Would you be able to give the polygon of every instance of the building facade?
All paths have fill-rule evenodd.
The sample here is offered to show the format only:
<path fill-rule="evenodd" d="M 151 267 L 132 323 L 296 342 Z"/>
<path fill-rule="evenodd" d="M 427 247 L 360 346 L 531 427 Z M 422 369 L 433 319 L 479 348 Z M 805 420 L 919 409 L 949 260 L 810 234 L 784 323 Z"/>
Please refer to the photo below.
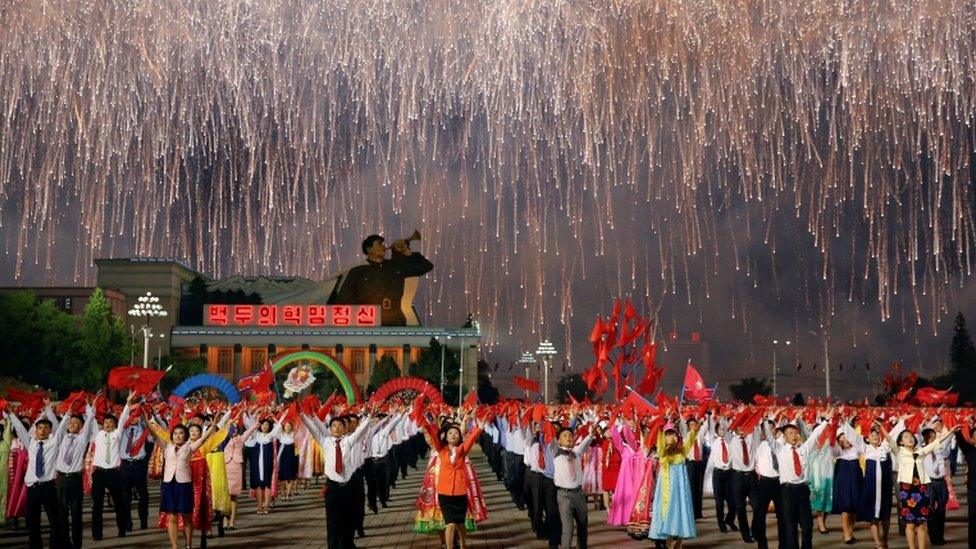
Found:
<path fill-rule="evenodd" d="M 338 275 L 321 282 L 298 277 L 236 276 L 216 280 L 178 260 L 157 258 L 96 259 L 98 285 L 123 296 L 127 312 L 146 291 L 158 297 L 168 316 L 147 322 L 155 335 L 150 341 L 149 355 L 170 354 L 204 358 L 209 372 L 233 382 L 244 376 L 260 371 L 275 357 L 292 351 L 309 350 L 329 355 L 345 366 L 360 389 L 366 388 L 375 363 L 385 356 L 391 356 L 404 375 L 410 375 L 409 366 L 434 338 L 454 352 L 460 352 L 463 386 L 474 387 L 477 383 L 476 364 L 480 352 L 481 336 L 475 322 L 474 327 L 382 326 L 377 322 L 359 322 L 354 318 L 343 325 L 343 320 L 327 302 L 338 279 Z M 144 319 L 128 318 L 138 331 Z M 299 315 L 294 320 L 287 315 L 294 311 Z M 319 310 L 322 314 L 322 322 L 316 321 Z"/>

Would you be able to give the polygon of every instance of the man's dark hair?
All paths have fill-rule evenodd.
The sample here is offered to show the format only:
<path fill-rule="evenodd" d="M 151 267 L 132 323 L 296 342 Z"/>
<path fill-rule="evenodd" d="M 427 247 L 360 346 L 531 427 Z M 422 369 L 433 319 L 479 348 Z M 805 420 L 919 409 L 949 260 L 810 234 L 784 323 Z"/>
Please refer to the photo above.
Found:
<path fill-rule="evenodd" d="M 559 430 L 557 434 L 557 440 L 562 434 L 562 433 L 567 431 L 571 433 L 572 434 L 574 434 L 573 430 L 568 427 L 564 427 L 560 429 Z"/>
<path fill-rule="evenodd" d="M 330 420 L 329 424 L 330 428 L 333 424 L 338 423 L 341 425 L 339 426 L 344 426 L 345 422 L 342 417 L 336 416 L 338 417 L 334 417 Z"/>
<path fill-rule="evenodd" d="M 927 428 L 923 430 L 921 434 L 922 434 L 923 440 L 928 440 L 930 437 L 935 438 L 936 434 L 935 430 L 930 428 Z"/>
<path fill-rule="evenodd" d="M 369 248 L 371 248 L 376 241 L 385 242 L 385 239 L 379 235 L 374 234 L 367 236 L 362 243 L 362 252 L 367 255 Z"/>
<path fill-rule="evenodd" d="M 110 413 L 106 413 L 103 419 L 103 423 L 109 419 L 113 420 L 116 424 L 118 424 L 118 420 L 116 416 Z"/>
<path fill-rule="evenodd" d="M 84 422 L 84 418 L 81 414 L 73 413 L 69 416 L 68 420 L 69 419 L 77 419 L 83 422 Z"/>
<path fill-rule="evenodd" d="M 50 428 L 54 427 L 52 423 L 49 419 L 45 418 L 41 418 L 35 422 L 35 426 L 46 425 Z"/>

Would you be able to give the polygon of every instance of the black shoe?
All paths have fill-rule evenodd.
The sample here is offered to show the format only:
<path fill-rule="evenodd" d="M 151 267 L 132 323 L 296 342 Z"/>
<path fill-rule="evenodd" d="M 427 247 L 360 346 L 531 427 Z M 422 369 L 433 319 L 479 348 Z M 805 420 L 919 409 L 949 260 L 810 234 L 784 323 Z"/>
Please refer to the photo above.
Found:
<path fill-rule="evenodd" d="M 723 534 L 728 532 L 727 526 L 723 525 L 719 527 L 720 532 L 723 533 Z"/>
<path fill-rule="evenodd" d="M 102 535 L 93 535 L 93 540 L 96 541 L 100 541 L 103 539 Z"/>
<path fill-rule="evenodd" d="M 375 514 L 379 513 L 378 512 L 378 509 L 376 505 L 368 505 L 369 509 Z"/>
<path fill-rule="evenodd" d="M 118 535 L 118 537 L 126 537 L 126 531 L 124 530 L 119 530 Z"/>
<path fill-rule="evenodd" d="M 851 537 L 853 538 L 844 541 L 844 544 L 847 545 L 853 545 L 857 542 L 856 538 L 855 538 Z"/>
<path fill-rule="evenodd" d="M 751 544 L 755 543 L 755 540 L 750 536 L 743 536 L 742 538 L 744 543 Z"/>
<path fill-rule="evenodd" d="M 738 532 L 739 528 L 731 521 L 726 523 L 729 529 L 734 532 Z"/>
<path fill-rule="evenodd" d="M 357 534 L 359 538 L 363 538 L 366 537 L 365 531 L 361 529 L 359 530 L 358 530 Z"/>
<path fill-rule="evenodd" d="M 140 524 L 140 528 L 141 530 L 145 530 L 148 528 L 147 523 L 146 521 L 142 521 Z"/>

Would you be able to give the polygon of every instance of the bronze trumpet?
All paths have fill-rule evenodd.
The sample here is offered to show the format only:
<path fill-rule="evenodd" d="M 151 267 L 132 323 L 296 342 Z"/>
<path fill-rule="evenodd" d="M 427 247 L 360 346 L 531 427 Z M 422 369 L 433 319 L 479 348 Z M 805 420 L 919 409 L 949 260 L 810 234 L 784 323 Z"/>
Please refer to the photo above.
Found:
<path fill-rule="evenodd" d="M 418 241 L 422 240 L 421 234 L 420 234 L 419 230 L 415 230 L 411 235 L 404 240 L 408 247 L 411 241 Z M 387 250 L 391 250 L 395 247 L 392 245 L 386 247 Z"/>

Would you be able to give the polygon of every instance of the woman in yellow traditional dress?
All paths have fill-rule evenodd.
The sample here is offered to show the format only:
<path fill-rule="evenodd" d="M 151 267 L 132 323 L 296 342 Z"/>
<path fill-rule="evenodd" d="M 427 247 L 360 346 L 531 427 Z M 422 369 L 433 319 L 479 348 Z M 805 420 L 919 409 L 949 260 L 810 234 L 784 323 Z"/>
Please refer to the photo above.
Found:
<path fill-rule="evenodd" d="M 653 509 L 649 537 L 654 540 L 666 540 L 669 549 L 680 549 L 683 540 L 696 537 L 696 532 L 691 490 L 686 467 L 685 457 L 694 441 L 696 435 L 695 431 L 690 432 L 682 448 L 677 432 L 672 428 L 667 428 L 658 433 L 657 452 L 659 465 L 658 476 L 653 501 Z"/>

